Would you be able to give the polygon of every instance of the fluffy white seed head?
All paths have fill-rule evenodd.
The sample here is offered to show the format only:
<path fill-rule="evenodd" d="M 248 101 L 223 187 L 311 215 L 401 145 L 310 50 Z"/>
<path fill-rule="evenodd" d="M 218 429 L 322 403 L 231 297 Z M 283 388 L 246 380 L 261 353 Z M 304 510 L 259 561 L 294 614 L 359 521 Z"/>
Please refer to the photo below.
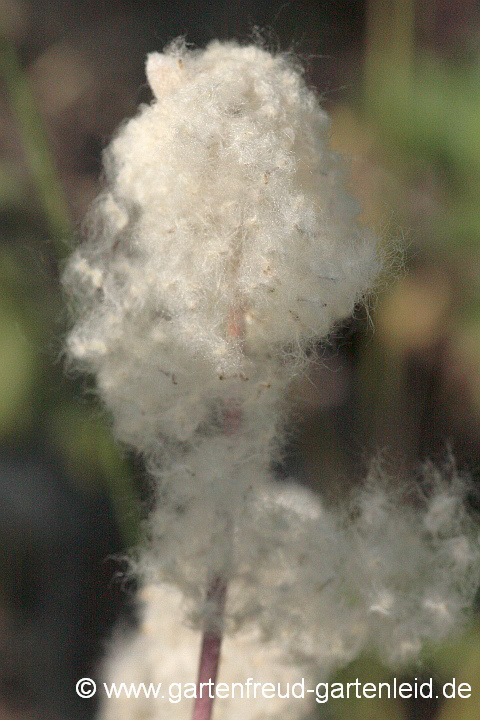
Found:
<path fill-rule="evenodd" d="M 480 534 L 478 519 L 466 508 L 466 495 L 473 490 L 470 480 L 459 475 L 453 466 L 437 469 L 427 465 L 422 476 L 405 491 L 405 483 L 388 477 L 377 469 L 371 471 L 361 489 L 337 509 L 326 509 L 312 494 L 293 486 L 285 490 L 271 486 L 260 491 L 256 500 L 238 522 L 238 541 L 235 547 L 235 557 L 239 567 L 230 589 L 230 619 L 234 626 L 250 622 L 251 617 L 263 628 L 267 637 L 282 637 L 295 658 L 315 664 L 325 673 L 348 662 L 365 649 L 372 650 L 390 666 L 397 667 L 416 660 L 425 640 L 438 642 L 465 621 L 480 583 Z M 452 509 L 437 516 L 438 505 Z M 432 513 L 438 520 L 432 524 Z"/>
<path fill-rule="evenodd" d="M 270 470 L 285 426 L 285 389 L 312 341 L 329 333 L 333 323 L 351 313 L 356 301 L 369 290 L 380 268 L 375 239 L 355 223 L 356 206 L 344 190 L 341 160 L 327 149 L 328 119 L 291 60 L 256 47 L 214 42 L 205 51 L 190 51 L 179 41 L 162 54 L 149 55 L 146 72 L 156 99 L 122 128 L 105 153 L 106 189 L 93 208 L 88 226 L 89 238 L 72 256 L 63 275 L 77 319 L 68 339 L 68 354 L 77 365 L 95 374 L 99 394 L 113 414 L 116 436 L 146 454 L 150 472 L 157 482 L 157 504 L 149 522 L 149 548 L 141 553 L 137 568 L 146 580 L 180 587 L 192 622 L 208 614 L 204 596 L 210 580 L 220 576 L 228 587 L 226 629 L 257 633 L 274 640 L 297 662 L 329 671 L 368 647 L 376 650 L 393 665 L 415 656 L 425 638 L 438 639 L 461 621 L 479 583 L 478 532 L 464 508 L 465 484 L 458 479 L 450 484 L 434 474 L 424 494 L 407 503 L 381 477 L 368 483 L 348 511 L 328 511 L 312 496 L 295 491 L 280 492 Z"/>
<path fill-rule="evenodd" d="M 209 473 L 208 460 L 191 462 L 198 474 L 189 489 L 177 478 L 173 478 L 176 502 L 162 502 L 151 517 L 151 543 L 138 562 L 141 573 L 150 582 L 166 581 L 181 587 L 190 620 L 200 622 L 205 613 L 206 556 L 212 575 L 221 574 L 229 586 L 225 622 L 227 631 L 260 629 L 266 639 L 275 638 L 290 659 L 318 669 L 323 675 L 349 662 L 365 649 L 374 652 L 393 668 L 415 661 L 426 640 L 436 643 L 460 627 L 468 618 L 480 580 L 480 532 L 476 515 L 467 509 L 467 495 L 475 490 L 470 480 L 457 472 L 452 462 L 441 469 L 426 465 L 422 476 L 413 483 L 391 478 L 378 468 L 372 470 L 361 488 L 335 508 L 325 508 L 317 496 L 295 484 L 273 483 L 258 468 L 246 467 L 251 479 L 248 489 L 240 465 L 224 477 L 216 477 L 218 461 L 213 454 Z M 232 516 L 231 499 L 236 497 L 234 529 L 225 561 L 226 524 Z M 244 497 L 238 498 L 232 488 L 236 473 Z"/>
<path fill-rule="evenodd" d="M 284 689 L 304 676 L 308 688 L 329 677 L 333 670 L 350 662 L 363 651 L 374 652 L 394 670 L 416 662 L 424 643 L 439 641 L 460 627 L 467 617 L 480 581 L 480 543 L 478 524 L 466 508 L 465 495 L 473 489 L 468 479 L 460 476 L 452 466 L 441 469 L 427 466 L 422 477 L 408 488 L 376 470 L 341 509 L 324 508 L 316 495 L 293 484 L 256 488 L 237 521 L 226 611 L 226 628 L 237 631 L 224 639 L 219 682 L 245 682 L 248 677 L 264 682 L 281 682 Z M 108 682 L 177 682 L 194 682 L 199 632 L 181 626 L 182 612 L 193 605 L 171 585 L 160 583 L 146 587 L 140 631 L 134 638 L 118 639 L 103 673 Z M 218 717 L 263 719 L 313 717 L 313 698 L 307 695 L 304 702 L 288 700 L 216 701 Z M 137 720 L 156 715 L 158 700 L 106 701 L 101 719 Z M 159 554 L 151 559 L 150 578 L 165 578 L 166 557 Z M 171 717 L 188 718 L 192 710 L 186 701 L 171 709 Z M 182 537 L 180 527 L 176 533 L 177 556 L 185 557 L 184 543 L 193 541 Z M 165 514 L 157 516 L 156 528 L 160 532 L 165 522 Z M 205 552 L 200 531 L 198 564 Z"/>
<path fill-rule="evenodd" d="M 72 256 L 63 278 L 77 315 L 77 324 L 68 339 L 68 353 L 79 365 L 97 374 L 99 392 L 116 415 L 118 437 L 143 448 L 153 438 L 165 433 L 184 441 L 207 419 L 203 395 L 223 397 L 233 392 L 217 379 L 251 375 L 252 398 L 268 384 L 285 386 L 289 373 L 313 339 L 327 335 L 334 322 L 349 315 L 357 301 L 369 290 L 380 267 L 375 239 L 355 223 L 356 205 L 344 190 L 342 160 L 327 148 L 329 120 L 293 62 L 285 55 L 272 55 L 259 47 L 213 42 L 205 50 L 189 51 L 178 41 L 162 53 L 149 54 L 146 73 L 156 99 L 123 126 L 105 153 L 106 188 L 93 208 L 87 229 L 90 239 Z"/>

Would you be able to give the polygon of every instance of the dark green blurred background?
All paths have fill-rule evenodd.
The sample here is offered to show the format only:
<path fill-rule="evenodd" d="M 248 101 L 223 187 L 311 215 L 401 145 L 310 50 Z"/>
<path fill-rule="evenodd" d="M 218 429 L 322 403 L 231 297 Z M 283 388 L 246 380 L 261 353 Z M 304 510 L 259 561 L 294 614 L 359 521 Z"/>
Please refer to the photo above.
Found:
<path fill-rule="evenodd" d="M 334 503 L 365 474 L 370 457 L 379 452 L 400 483 L 428 457 L 440 462 L 451 447 L 460 468 L 479 476 L 480 431 L 480 9 L 474 0 L 367 1 L 327 0 L 173 2 L 121 0 L 0 0 L 0 720 L 92 718 L 95 705 L 78 699 L 73 688 L 77 678 L 94 673 L 106 636 L 120 613 L 132 621 L 132 583 L 124 581 L 122 554 L 134 542 L 150 499 L 140 460 L 115 448 L 104 411 L 96 404 L 91 380 L 65 374 L 61 347 L 67 321 L 59 286 L 62 262 L 81 233 L 81 219 L 100 187 L 101 153 L 121 119 L 134 115 L 137 105 L 150 99 L 143 72 L 144 56 L 180 34 L 201 46 L 215 37 L 247 39 L 260 31 L 272 48 L 295 50 L 305 63 L 307 83 L 317 88 L 332 116 L 332 145 L 351 156 L 351 187 L 363 204 L 362 220 L 384 237 L 391 265 L 376 299 L 335 330 L 333 341 L 319 348 L 320 359 L 309 380 L 298 380 L 293 389 L 296 433 L 279 476 L 289 473 Z M 343 702 L 322 711 L 321 717 L 340 718 L 472 720 L 479 717 L 480 633 L 474 624 L 448 647 L 426 649 L 421 673 L 442 683 L 454 676 L 473 685 L 473 700 L 457 703 Z M 389 673 L 372 658 L 363 658 L 341 675 L 371 681 L 389 679 Z"/>

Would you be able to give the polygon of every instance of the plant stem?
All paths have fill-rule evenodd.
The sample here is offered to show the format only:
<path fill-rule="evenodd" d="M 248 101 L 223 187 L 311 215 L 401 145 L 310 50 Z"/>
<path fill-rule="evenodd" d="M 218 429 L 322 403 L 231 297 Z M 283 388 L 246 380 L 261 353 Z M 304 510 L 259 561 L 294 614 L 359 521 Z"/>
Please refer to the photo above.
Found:
<path fill-rule="evenodd" d="M 227 588 L 227 583 L 224 576 L 216 575 L 210 583 L 207 592 L 207 604 L 212 608 L 207 618 L 206 625 L 203 635 L 199 664 L 197 691 L 192 720 L 211 720 L 215 695 L 214 690 L 219 667 L 223 632 L 223 619 L 225 607 Z M 230 407 L 225 410 L 223 422 L 225 436 L 233 435 L 241 422 L 242 414 L 235 402 L 231 401 Z M 244 323 L 244 313 L 235 305 L 230 312 L 227 334 L 232 338 L 243 338 L 245 330 Z"/>
<path fill-rule="evenodd" d="M 68 240 L 73 232 L 67 203 L 57 173 L 54 160 L 50 150 L 43 121 L 36 107 L 34 98 L 27 77 L 20 64 L 13 42 L 0 33 L 0 71 L 5 81 L 11 107 L 16 120 L 25 155 L 36 189 L 38 198 L 47 220 L 50 237 L 59 257 L 64 257 L 69 250 Z"/>
<path fill-rule="evenodd" d="M 207 601 L 213 605 L 213 611 L 209 617 L 209 621 L 203 635 L 200 657 L 197 687 L 197 696 L 195 702 L 192 720 L 211 720 L 214 700 L 214 691 L 219 665 L 223 630 L 222 623 L 225 605 L 227 585 L 221 576 L 217 576 L 212 580 L 207 593 Z"/>

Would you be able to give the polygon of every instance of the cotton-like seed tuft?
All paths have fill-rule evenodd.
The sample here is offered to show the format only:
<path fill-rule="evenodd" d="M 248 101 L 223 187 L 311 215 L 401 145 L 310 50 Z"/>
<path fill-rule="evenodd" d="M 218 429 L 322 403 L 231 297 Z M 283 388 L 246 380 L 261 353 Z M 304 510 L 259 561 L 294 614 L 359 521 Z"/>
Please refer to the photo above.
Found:
<path fill-rule="evenodd" d="M 329 334 L 334 323 L 352 313 L 355 303 L 370 291 L 381 268 L 376 239 L 356 223 L 357 207 L 345 190 L 342 158 L 328 149 L 328 118 L 291 58 L 253 46 L 214 42 L 204 50 L 190 51 L 178 40 L 162 54 L 154 53 L 147 60 L 147 76 L 155 98 L 122 127 L 104 154 L 106 188 L 94 205 L 86 227 L 88 240 L 77 248 L 65 269 L 63 279 L 75 321 L 66 343 L 72 364 L 95 375 L 99 395 L 112 414 L 117 438 L 143 454 L 158 491 L 136 567 L 143 583 L 163 588 L 145 612 L 150 619 L 162 592 L 180 593 L 192 627 L 200 626 L 213 612 L 206 593 L 212 579 L 219 578 L 229 590 L 223 619 L 227 633 L 267 642 L 291 661 L 291 668 L 309 668 L 318 679 L 368 649 L 377 652 L 394 667 L 416 658 L 424 640 L 439 640 L 463 622 L 480 580 L 478 528 L 464 506 L 469 484 L 452 471 L 450 482 L 431 467 L 421 483 L 405 495 L 379 473 L 370 475 L 361 491 L 337 511 L 327 508 L 308 491 L 276 482 L 271 469 L 280 456 L 288 415 L 287 389 L 292 376 L 304 368 L 315 341 Z M 162 681 L 157 660 L 162 631 L 154 630 L 119 653 L 117 669 L 143 667 Z M 137 712 L 153 717 L 148 703 Z"/>
<path fill-rule="evenodd" d="M 329 120 L 288 55 L 273 55 L 260 47 L 214 42 L 205 50 L 190 51 L 178 40 L 163 53 L 152 53 L 147 59 L 147 76 L 156 99 L 122 127 L 105 153 L 106 189 L 93 206 L 88 223 L 90 240 L 78 248 L 68 265 L 63 279 L 74 305 L 77 321 L 68 339 L 68 354 L 84 368 L 97 374 L 100 394 L 117 419 L 117 435 L 123 440 L 146 450 L 162 433 L 187 440 L 208 418 L 205 396 L 222 396 L 217 376 L 227 377 L 226 387 L 238 373 L 253 374 L 251 397 L 257 395 L 259 382 L 285 385 L 312 340 L 327 335 L 335 322 L 349 315 L 357 301 L 370 289 L 380 267 L 376 239 L 354 222 L 358 207 L 344 190 L 342 159 L 327 148 Z M 204 407 L 198 422 L 182 428 L 175 418 L 188 414 L 192 374 L 199 389 L 197 403 Z M 170 421 L 162 424 L 158 417 L 166 411 Z"/>

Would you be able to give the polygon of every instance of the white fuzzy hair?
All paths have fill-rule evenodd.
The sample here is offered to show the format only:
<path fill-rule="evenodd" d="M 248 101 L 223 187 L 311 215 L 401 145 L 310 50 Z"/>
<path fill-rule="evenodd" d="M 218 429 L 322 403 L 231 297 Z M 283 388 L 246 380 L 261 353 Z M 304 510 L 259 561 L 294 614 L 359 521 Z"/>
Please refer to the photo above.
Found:
<path fill-rule="evenodd" d="M 137 565 L 146 580 L 180 587 L 191 622 L 209 611 L 204 599 L 209 578 L 221 576 L 228 587 L 226 630 L 254 628 L 280 645 L 296 660 L 328 670 L 350 660 L 365 647 L 375 648 L 388 663 L 397 664 L 416 656 L 425 638 L 438 639 L 461 622 L 479 581 L 478 530 L 463 506 L 466 485 L 456 477 L 449 483 L 439 477 L 421 501 L 402 503 L 395 489 L 372 475 L 349 512 L 326 511 L 312 495 L 298 503 L 299 488 L 290 496 L 273 481 L 271 468 L 283 438 L 287 408 L 285 390 L 315 341 L 327 335 L 336 321 L 348 315 L 373 284 L 381 266 L 376 239 L 356 223 L 357 206 L 344 189 L 343 160 L 327 148 L 329 120 L 291 58 L 253 46 L 214 42 L 204 50 L 190 51 L 178 40 L 164 52 L 148 56 L 147 74 L 155 99 L 122 127 L 105 153 L 106 187 L 88 218 L 88 239 L 71 257 L 63 277 L 76 318 L 66 346 L 73 364 L 96 375 L 98 393 L 113 416 L 116 437 L 144 454 L 157 487 L 157 505 L 149 521 L 149 542 Z"/>

